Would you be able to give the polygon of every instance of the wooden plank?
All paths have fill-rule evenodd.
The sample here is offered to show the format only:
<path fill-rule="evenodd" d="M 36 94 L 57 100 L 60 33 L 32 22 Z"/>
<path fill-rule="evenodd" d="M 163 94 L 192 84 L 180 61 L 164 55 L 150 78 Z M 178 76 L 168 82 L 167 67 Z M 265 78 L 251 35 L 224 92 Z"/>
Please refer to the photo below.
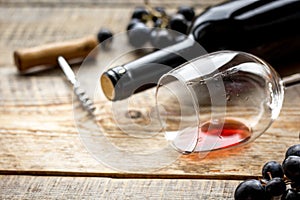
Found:
<path fill-rule="evenodd" d="M 0 150 L 1 154 L 0 165 L 0 170 L 33 171 L 54 171 L 75 172 L 122 173 L 122 171 L 117 171 L 100 164 L 95 160 L 91 156 L 85 149 L 78 136 L 74 122 L 72 112 L 71 92 L 66 82 L 61 77 L 40 75 L 24 77 L 16 76 L 11 67 L 3 67 L 0 71 L 4 76 L 1 80 L 0 89 L 1 93 L 6 95 L 1 95 L 0 120 L 1 124 Z M 286 99 L 283 106 L 283 110 L 279 118 L 264 135 L 248 146 L 221 152 L 212 152 L 203 160 L 194 155 L 182 156 L 172 164 L 154 172 L 145 172 L 151 174 L 170 174 L 175 176 L 178 174 L 185 174 L 193 176 L 197 174 L 208 176 L 213 175 L 227 176 L 238 175 L 259 176 L 262 164 L 269 160 L 274 160 L 281 161 L 287 147 L 299 141 L 298 135 L 300 130 L 299 117 L 300 110 L 298 101 L 300 94 L 300 87 L 289 88 L 286 93 Z M 50 84 L 53 89 L 49 90 Z M 158 159 L 164 159 L 164 157 Z"/>
<path fill-rule="evenodd" d="M 75 7 L 80 6 L 80 7 L 103 6 L 112 7 L 116 6 L 121 7 L 133 7 L 139 5 L 143 5 L 143 0 L 130 0 L 126 1 L 118 0 L 103 0 L 99 1 L 87 0 L 88 1 L 82 0 L 76 0 L 72 1 L 68 0 L 48 0 L 44 1 L 26 0 L 12 0 L 8 1 L 2 0 L 0 3 L 1 6 L 20 6 L 24 7 L 31 6 L 38 6 L 57 7 L 66 6 Z M 188 0 L 183 3 L 179 0 L 167 0 L 163 1 L 155 0 L 151 0 L 149 1 L 152 5 L 159 6 L 176 7 L 182 5 L 203 6 L 207 7 L 205 6 L 213 5 L 217 3 L 223 2 L 225 0 L 204 0 L 198 1 Z"/>
<path fill-rule="evenodd" d="M 0 27 L 3 32 L 0 37 L 0 51 L 1 53 L 0 66 L 13 63 L 13 51 L 17 49 L 36 46 L 37 45 L 54 42 L 63 41 L 79 38 L 91 35 L 96 35 L 100 28 L 105 27 L 110 29 L 115 33 L 125 31 L 130 17 L 130 9 L 126 8 L 116 8 L 113 10 L 109 8 L 90 8 L 40 7 L 10 8 L 0 7 Z"/>
<path fill-rule="evenodd" d="M 3 199 L 123 199 L 205 199 L 233 199 L 234 190 L 240 181 L 224 180 L 203 180 L 163 179 L 121 179 L 99 178 L 73 177 L 51 177 L 29 176 L 0 176 L 0 198 Z"/>
<path fill-rule="evenodd" d="M 114 33 L 120 33 L 125 31 L 130 19 L 133 8 L 121 8 L 116 6 L 112 8 L 106 7 L 85 7 L 81 8 L 67 7 L 19 7 L 7 8 L 0 5 L 0 28 L 3 32 L 0 36 L 0 54 L 1 52 L 0 66 L 7 64 L 13 64 L 13 51 L 17 49 L 25 48 L 53 42 L 57 42 L 80 38 L 92 35 L 96 35 L 99 30 L 104 27 L 109 29 Z M 203 10 L 203 6 L 198 6 L 196 10 L 198 14 Z M 169 13 L 175 12 L 174 8 L 168 8 Z"/>
<path fill-rule="evenodd" d="M 28 174 L 36 172 L 43 174 L 68 173 L 73 174 L 77 172 L 81 175 L 97 175 L 120 177 L 138 177 L 137 171 L 127 174 L 120 170 L 115 170 L 97 162 L 84 147 L 80 140 L 74 123 L 72 111 L 72 91 L 59 69 L 55 69 L 41 73 L 28 76 L 20 76 L 13 65 L 12 60 L 12 52 L 15 48 L 26 47 L 53 41 L 60 41 L 95 33 L 100 29 L 94 24 L 99 24 L 111 27 L 114 31 L 118 32 L 125 29 L 129 16 L 132 9 L 114 8 L 46 8 L 8 8 L 0 7 L 0 26 L 4 33 L 0 35 L 0 87 L 0 169 L 2 173 L 14 173 L 23 172 Z M 299 105 L 300 87 L 296 86 L 287 90 L 282 112 L 279 118 L 264 135 L 248 146 L 221 152 L 211 152 L 204 160 L 195 155 L 181 156 L 173 163 L 157 171 L 146 171 L 143 175 L 155 175 L 163 177 L 169 176 L 210 177 L 218 177 L 227 178 L 233 176 L 259 176 L 263 163 L 269 160 L 281 161 L 288 146 L 299 142 L 299 132 L 300 128 L 299 119 L 300 109 Z M 97 102 L 103 110 L 104 101 Z M 103 116 L 107 119 L 111 117 L 109 113 Z M 124 140 L 122 144 L 133 142 Z M 161 156 L 162 161 L 166 158 Z"/>

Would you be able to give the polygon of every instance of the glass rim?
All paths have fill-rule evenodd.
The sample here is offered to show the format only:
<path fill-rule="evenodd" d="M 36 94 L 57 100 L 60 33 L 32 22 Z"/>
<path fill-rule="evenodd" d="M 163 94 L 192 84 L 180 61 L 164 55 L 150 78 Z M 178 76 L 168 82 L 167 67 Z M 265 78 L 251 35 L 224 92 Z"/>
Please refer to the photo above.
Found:
<path fill-rule="evenodd" d="M 193 109 L 195 118 L 195 124 L 194 128 L 198 129 L 200 125 L 200 113 L 198 109 L 197 108 L 197 98 L 194 91 L 189 87 L 188 86 L 183 77 L 173 72 L 176 70 L 173 70 L 165 74 L 159 79 L 155 92 L 155 100 L 156 98 L 155 107 L 156 107 L 158 120 L 161 126 L 165 136 L 166 138 L 166 131 L 161 117 L 160 114 L 158 106 L 158 92 L 160 87 L 165 85 L 173 81 L 177 81 L 188 93 L 190 96 L 192 100 Z M 177 151 L 183 154 L 188 154 L 193 153 L 197 146 L 199 139 L 198 135 L 198 131 L 194 133 L 196 137 L 196 143 L 195 144 L 190 151 L 181 149 L 177 146 L 170 142 L 171 146 Z M 174 79 L 169 82 L 165 83 L 160 83 L 164 80 L 169 77 L 170 77 Z M 189 62 L 187 62 L 174 69 L 176 69 L 180 67 L 183 67 L 189 64 Z"/>

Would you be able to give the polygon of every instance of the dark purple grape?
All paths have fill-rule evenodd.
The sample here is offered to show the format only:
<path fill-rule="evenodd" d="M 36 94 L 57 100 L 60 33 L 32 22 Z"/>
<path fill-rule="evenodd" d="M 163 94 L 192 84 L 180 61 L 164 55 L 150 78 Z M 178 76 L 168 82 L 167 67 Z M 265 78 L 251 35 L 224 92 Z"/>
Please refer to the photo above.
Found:
<path fill-rule="evenodd" d="M 300 179 L 300 157 L 298 156 L 288 156 L 284 161 L 282 167 L 283 165 L 283 169 L 286 176 L 287 177 L 293 181 L 299 181 Z"/>
<path fill-rule="evenodd" d="M 148 21 L 144 18 L 149 15 L 149 13 L 147 9 L 143 7 L 136 7 L 133 12 L 132 15 L 132 17 L 130 18 L 135 19 L 139 19 L 141 21 L 145 22 Z"/>
<path fill-rule="evenodd" d="M 282 194 L 281 200 L 299 200 L 300 198 L 300 193 L 292 189 L 288 189 L 284 194 L 283 196 Z"/>
<path fill-rule="evenodd" d="M 138 19 L 134 18 L 133 20 L 132 18 L 127 26 L 127 30 L 126 28 L 127 31 L 131 30 L 136 23 L 140 23 L 142 22 Z"/>
<path fill-rule="evenodd" d="M 105 48 L 108 48 L 111 44 L 112 41 L 112 37 L 113 35 L 111 31 L 105 28 L 104 28 L 100 29 L 100 30 L 97 35 L 98 42 L 101 43 L 103 44 L 101 45 Z"/>
<path fill-rule="evenodd" d="M 268 199 L 267 194 L 264 188 L 260 182 L 260 181 L 253 179 L 249 180 L 247 180 L 239 184 L 235 191 L 234 196 L 235 200 L 264 200 Z"/>
<path fill-rule="evenodd" d="M 174 39 L 170 32 L 166 29 L 162 29 L 158 28 L 157 29 L 153 29 L 150 34 L 150 41 L 153 47 L 158 48 L 156 49 L 161 49 L 171 45 L 174 44 Z"/>
<path fill-rule="evenodd" d="M 171 17 L 169 21 L 169 28 L 171 29 L 179 32 L 185 34 L 187 33 L 188 25 L 187 21 L 186 20 L 182 14 L 176 14 L 172 16 Z"/>
<path fill-rule="evenodd" d="M 131 28 L 128 32 L 128 37 L 129 43 L 133 46 L 137 48 L 142 47 L 145 43 L 149 41 L 149 37 L 150 31 L 149 27 L 147 27 L 144 23 L 140 22 L 136 22 Z"/>
<path fill-rule="evenodd" d="M 268 162 L 263 166 L 262 171 L 262 175 L 264 179 L 269 180 L 271 179 L 268 173 L 268 172 L 270 173 L 272 178 L 279 177 L 279 178 L 283 178 L 284 174 L 282 166 L 277 162 L 275 161 L 270 161 Z"/>
<path fill-rule="evenodd" d="M 297 145 L 294 145 L 288 148 L 287 152 L 286 150 L 286 154 L 285 156 L 286 158 L 293 155 L 294 156 L 300 156 L 300 144 L 295 144 Z"/>
<path fill-rule="evenodd" d="M 185 18 L 188 21 L 192 21 L 195 16 L 195 12 L 193 7 L 187 6 L 180 6 L 178 9 L 177 13 L 182 14 Z"/>
<path fill-rule="evenodd" d="M 282 178 L 276 177 L 274 178 L 267 183 L 265 187 L 267 193 L 272 196 L 279 196 L 283 194 L 286 190 L 286 185 Z"/>

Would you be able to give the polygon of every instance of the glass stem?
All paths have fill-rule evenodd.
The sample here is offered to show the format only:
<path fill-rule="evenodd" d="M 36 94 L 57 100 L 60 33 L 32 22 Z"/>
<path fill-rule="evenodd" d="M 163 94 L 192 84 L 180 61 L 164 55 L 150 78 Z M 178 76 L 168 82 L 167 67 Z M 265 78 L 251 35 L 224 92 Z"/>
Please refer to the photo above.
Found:
<path fill-rule="evenodd" d="M 294 85 L 300 84 L 300 73 L 298 73 L 288 76 L 282 78 L 283 85 L 287 88 Z"/>

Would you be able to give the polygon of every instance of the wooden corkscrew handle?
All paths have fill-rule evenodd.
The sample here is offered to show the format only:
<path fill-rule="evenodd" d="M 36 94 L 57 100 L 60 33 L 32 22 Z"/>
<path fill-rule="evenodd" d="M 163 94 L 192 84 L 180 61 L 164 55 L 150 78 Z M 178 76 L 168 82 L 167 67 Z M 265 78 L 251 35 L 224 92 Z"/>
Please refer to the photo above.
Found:
<path fill-rule="evenodd" d="M 91 36 L 83 38 L 69 41 L 55 43 L 47 44 L 35 47 L 24 49 L 16 50 L 14 53 L 14 61 L 20 73 L 24 73 L 37 66 L 57 66 L 57 57 L 61 56 L 65 57 L 67 60 L 78 59 L 82 60 L 88 56 L 95 56 L 95 51 L 90 55 L 91 51 L 97 48 L 98 42 L 96 37 Z"/>

